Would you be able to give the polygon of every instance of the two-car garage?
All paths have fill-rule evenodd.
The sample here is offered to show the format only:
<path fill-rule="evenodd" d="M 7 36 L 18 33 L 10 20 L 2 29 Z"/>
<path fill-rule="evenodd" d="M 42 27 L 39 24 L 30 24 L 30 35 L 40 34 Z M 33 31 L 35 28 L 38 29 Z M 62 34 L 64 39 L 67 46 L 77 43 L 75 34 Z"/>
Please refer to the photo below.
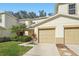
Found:
<path fill-rule="evenodd" d="M 64 39 L 65 44 L 79 44 L 79 27 L 70 27 L 72 28 L 67 27 L 69 28 L 64 28 L 64 36 L 63 41 Z M 39 29 L 39 43 L 55 43 L 56 45 L 55 33 L 55 29 Z"/>
<path fill-rule="evenodd" d="M 54 44 L 52 43 L 57 44 L 79 44 L 79 18 L 72 16 L 67 15 L 63 15 L 59 14 L 59 15 L 54 16 L 43 21 L 33 26 L 35 29 L 34 31 L 37 36 L 38 42 L 41 43 L 50 43 Z"/>

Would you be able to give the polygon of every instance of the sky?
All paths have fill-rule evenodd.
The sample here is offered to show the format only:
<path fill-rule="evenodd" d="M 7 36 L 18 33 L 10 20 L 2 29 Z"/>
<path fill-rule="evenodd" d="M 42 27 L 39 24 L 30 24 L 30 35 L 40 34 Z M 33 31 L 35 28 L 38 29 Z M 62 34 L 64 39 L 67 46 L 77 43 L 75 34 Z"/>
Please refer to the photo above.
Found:
<path fill-rule="evenodd" d="M 0 11 L 11 11 L 16 12 L 22 10 L 29 11 L 27 12 L 33 11 L 37 13 L 38 15 L 39 10 L 43 10 L 48 13 L 52 12 L 53 14 L 55 11 L 56 4 L 52 3 L 0 3 Z"/>

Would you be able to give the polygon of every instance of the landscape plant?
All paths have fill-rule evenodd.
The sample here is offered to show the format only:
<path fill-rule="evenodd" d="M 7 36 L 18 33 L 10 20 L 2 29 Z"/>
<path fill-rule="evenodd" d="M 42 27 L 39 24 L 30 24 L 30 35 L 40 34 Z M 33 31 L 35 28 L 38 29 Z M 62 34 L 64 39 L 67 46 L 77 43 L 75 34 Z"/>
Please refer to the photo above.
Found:
<path fill-rule="evenodd" d="M 11 39 L 14 41 L 20 41 L 24 42 L 31 41 L 32 40 L 31 36 L 25 36 L 24 33 L 27 28 L 26 28 L 25 24 L 19 24 L 17 25 L 12 27 L 11 30 L 12 36 L 11 34 Z"/>

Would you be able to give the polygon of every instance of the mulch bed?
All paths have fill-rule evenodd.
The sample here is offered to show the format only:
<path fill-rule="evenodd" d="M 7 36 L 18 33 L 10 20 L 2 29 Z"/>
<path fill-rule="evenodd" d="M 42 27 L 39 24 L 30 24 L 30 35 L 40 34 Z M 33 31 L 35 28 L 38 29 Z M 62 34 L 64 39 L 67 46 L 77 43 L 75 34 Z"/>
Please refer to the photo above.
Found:
<path fill-rule="evenodd" d="M 56 44 L 58 50 L 61 56 L 78 56 L 78 55 L 66 46 L 67 45 L 61 44 Z"/>

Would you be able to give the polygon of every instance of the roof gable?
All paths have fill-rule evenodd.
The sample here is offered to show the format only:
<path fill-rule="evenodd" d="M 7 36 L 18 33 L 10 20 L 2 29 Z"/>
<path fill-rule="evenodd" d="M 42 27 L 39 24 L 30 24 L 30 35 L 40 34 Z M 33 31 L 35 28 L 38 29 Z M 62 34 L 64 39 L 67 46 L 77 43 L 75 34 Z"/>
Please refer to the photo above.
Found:
<path fill-rule="evenodd" d="M 77 20 L 79 20 L 79 17 L 67 15 L 58 14 L 56 15 L 51 17 L 46 19 L 46 20 L 34 25 L 33 25 L 29 27 L 34 27 L 39 26 L 43 24 L 56 19 L 56 18 L 63 17 L 69 18 Z"/>

